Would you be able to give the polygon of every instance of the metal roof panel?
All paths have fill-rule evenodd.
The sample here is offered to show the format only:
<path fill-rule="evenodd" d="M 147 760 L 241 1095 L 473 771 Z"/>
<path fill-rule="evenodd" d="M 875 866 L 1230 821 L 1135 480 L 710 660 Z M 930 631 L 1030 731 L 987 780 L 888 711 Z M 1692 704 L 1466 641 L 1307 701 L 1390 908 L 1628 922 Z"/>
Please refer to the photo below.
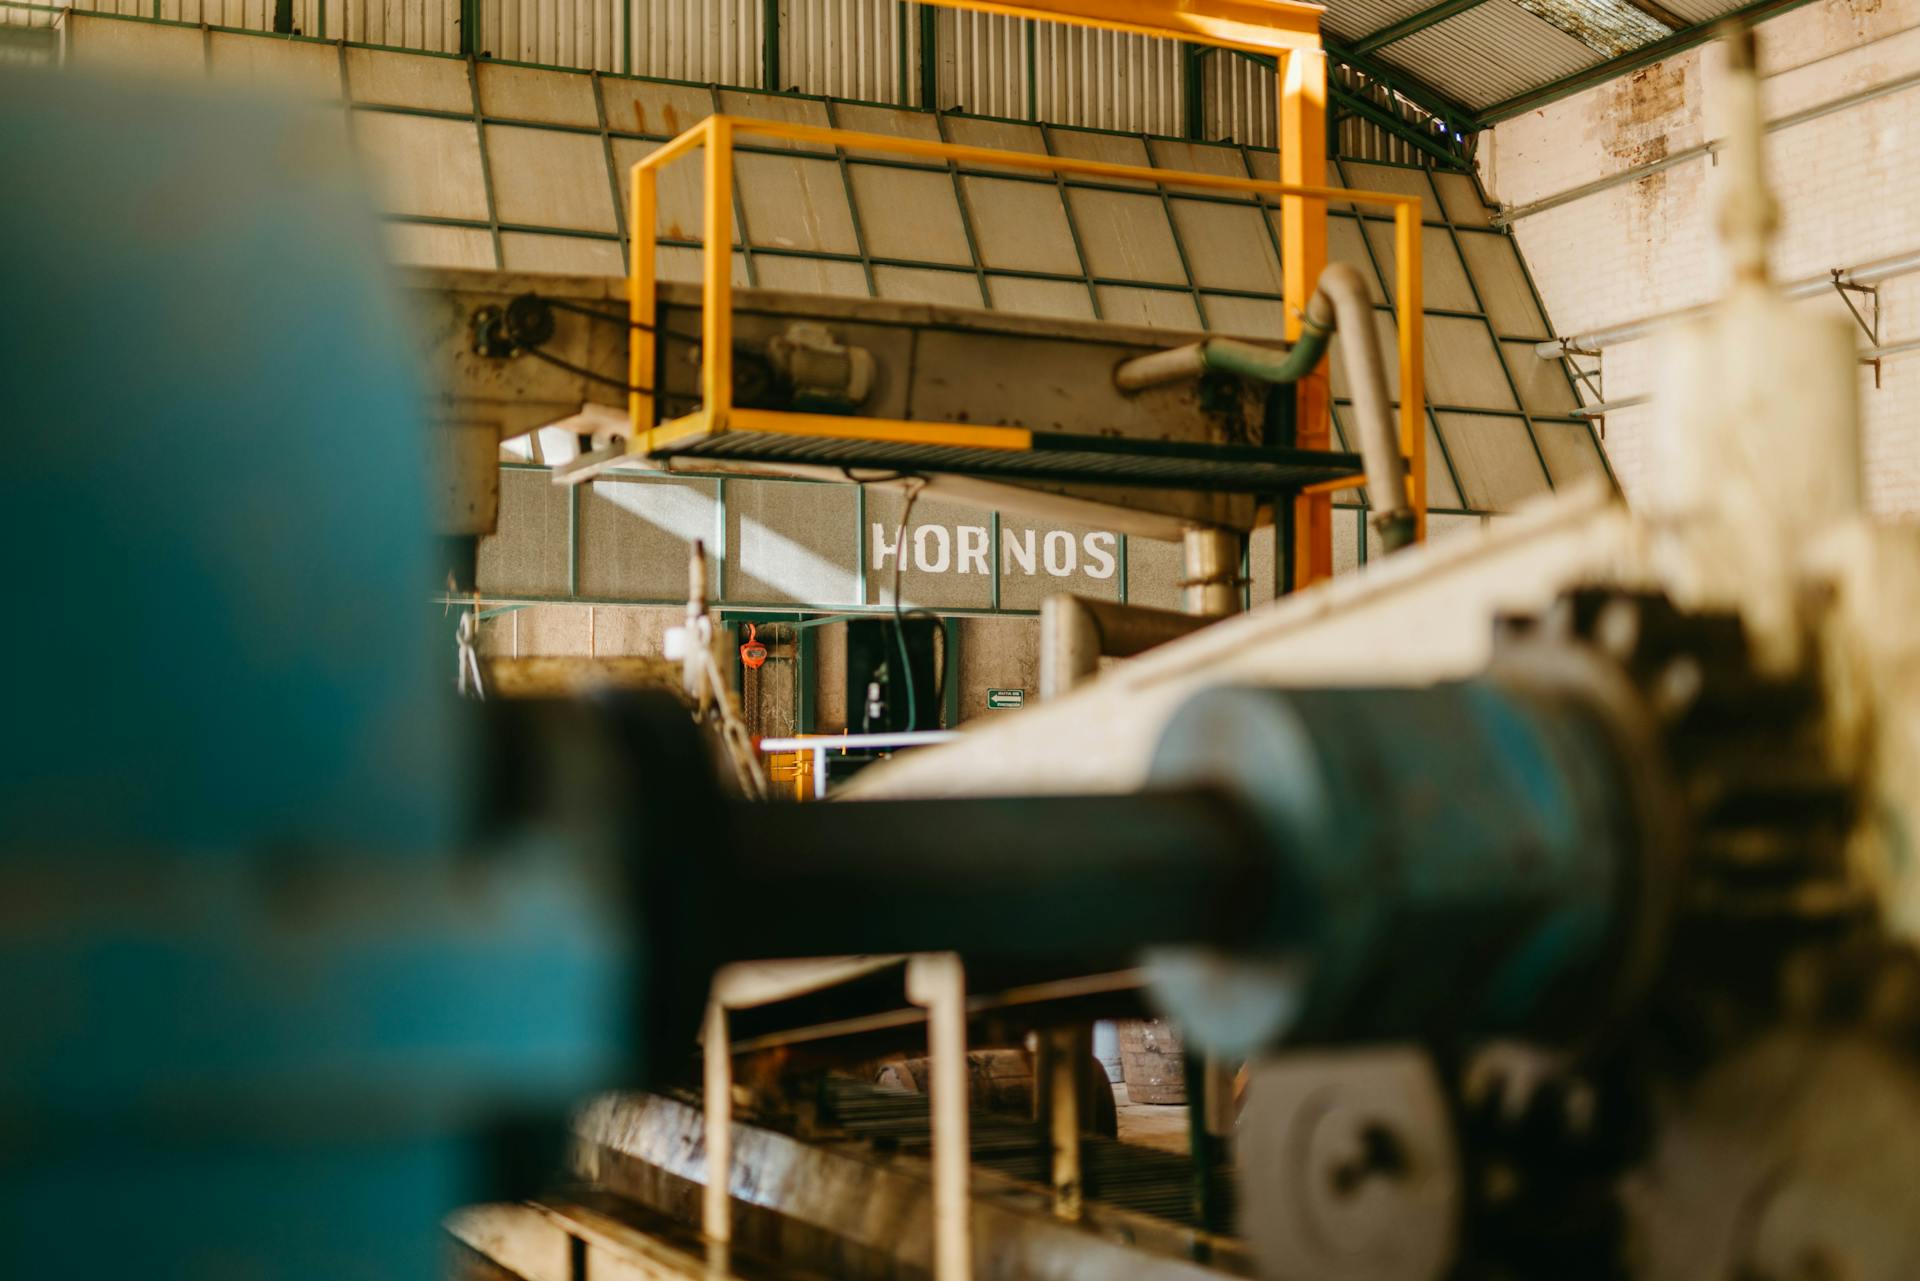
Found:
<path fill-rule="evenodd" d="M 1675 30 L 1624 0 L 1515 0 L 1521 7 L 1608 57 L 1629 52 L 1672 35 Z"/>
<path fill-rule="evenodd" d="M 1694 25 L 1706 24 L 1736 9 L 1744 7 L 1748 0 L 1663 0 L 1663 7 Z"/>
<path fill-rule="evenodd" d="M 1603 56 L 1580 41 L 1507 0 L 1490 0 L 1376 50 L 1375 57 L 1471 108 L 1484 108 L 1604 61 Z"/>
<path fill-rule="evenodd" d="M 1342 40 L 1356 42 L 1432 7 L 1436 0 L 1327 0 L 1326 12 L 1323 18 L 1323 27 Z"/>

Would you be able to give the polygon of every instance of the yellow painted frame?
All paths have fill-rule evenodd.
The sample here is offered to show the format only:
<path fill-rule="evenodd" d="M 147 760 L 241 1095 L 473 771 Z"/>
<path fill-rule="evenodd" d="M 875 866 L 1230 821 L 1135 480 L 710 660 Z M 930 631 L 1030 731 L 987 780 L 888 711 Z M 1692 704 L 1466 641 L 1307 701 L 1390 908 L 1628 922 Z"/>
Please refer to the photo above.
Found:
<path fill-rule="evenodd" d="M 1391 208 L 1395 222 L 1401 446 L 1409 461 L 1409 499 L 1416 515 L 1417 539 L 1425 536 L 1427 492 L 1422 350 L 1421 201 L 1417 196 L 1159 169 L 1047 154 L 1034 154 L 800 124 L 713 115 L 647 155 L 632 167 L 631 220 L 635 235 L 629 282 L 631 334 L 629 373 L 630 453 L 641 454 L 691 438 L 738 430 L 799 436 L 894 441 L 1013 451 L 1030 450 L 1033 436 L 1027 429 L 739 408 L 732 405 L 732 270 L 733 164 L 736 139 L 744 136 L 898 154 L 946 162 L 1274 196 L 1323 209 L 1332 201 Z M 665 423 L 657 421 L 657 399 L 650 384 L 656 360 L 658 169 L 698 148 L 703 150 L 701 409 Z M 1307 502 L 1324 502 L 1327 486 L 1317 486 Z M 1358 487 L 1356 478 L 1331 487 Z"/>
<path fill-rule="evenodd" d="M 1281 181 L 1302 186 L 1324 186 L 1327 176 L 1326 132 L 1327 70 L 1319 32 L 1323 6 L 1298 0 L 931 0 L 940 7 L 976 10 L 1029 19 L 1124 31 L 1273 55 L 1276 60 L 1277 133 Z M 1287 340 L 1298 339 L 1302 314 L 1327 259 L 1325 206 L 1285 196 L 1280 200 Z M 1294 584 L 1303 587 L 1332 574 L 1331 506 L 1327 494 L 1308 492 L 1294 500 L 1291 516 L 1295 532 Z M 1330 390 L 1324 364 L 1296 384 L 1295 444 L 1304 448 L 1327 448 L 1331 440 Z"/>
<path fill-rule="evenodd" d="M 1255 53 L 1283 55 L 1299 49 L 1319 49 L 1322 5 L 1289 0 L 931 0 L 940 7 L 964 9 L 1040 21 L 1058 22 L 1157 37 L 1196 41 Z"/>

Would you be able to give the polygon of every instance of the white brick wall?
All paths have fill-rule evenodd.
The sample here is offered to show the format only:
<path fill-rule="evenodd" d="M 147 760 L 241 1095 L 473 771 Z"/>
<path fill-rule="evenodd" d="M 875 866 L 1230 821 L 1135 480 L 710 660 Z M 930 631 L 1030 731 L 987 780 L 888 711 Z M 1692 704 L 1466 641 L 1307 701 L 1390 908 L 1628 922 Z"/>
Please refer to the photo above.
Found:
<path fill-rule="evenodd" d="M 1712 234 L 1717 192 L 1714 169 L 1703 157 L 1522 220 L 1516 231 L 1557 333 L 1572 335 L 1707 301 L 1720 291 L 1722 271 Z M 1920 248 L 1920 84 L 1768 135 L 1768 160 L 1783 219 L 1773 258 L 1777 279 L 1797 279 Z M 1708 45 L 1500 124 L 1481 145 L 1481 172 L 1491 194 L 1508 206 L 1522 206 L 1700 144 L 1721 131 L 1713 118 L 1722 51 Z M 1768 117 L 1773 120 L 1920 73 L 1920 0 L 1820 0 L 1761 25 L 1758 35 Z M 1862 369 L 1869 498 L 1882 514 L 1920 515 L 1920 351 L 1887 360 L 1878 391 L 1870 369 Z M 1652 412 L 1642 407 L 1609 415 L 1604 433 L 1610 459 L 1630 498 L 1643 482 Z M 1650 391 L 1661 341 L 1656 337 L 1607 349 L 1604 387 L 1609 401 Z M 1880 286 L 1881 341 L 1920 337 L 1920 277 L 1904 277 Z M 1808 308 L 1840 306 L 1834 297 L 1801 303 Z"/>

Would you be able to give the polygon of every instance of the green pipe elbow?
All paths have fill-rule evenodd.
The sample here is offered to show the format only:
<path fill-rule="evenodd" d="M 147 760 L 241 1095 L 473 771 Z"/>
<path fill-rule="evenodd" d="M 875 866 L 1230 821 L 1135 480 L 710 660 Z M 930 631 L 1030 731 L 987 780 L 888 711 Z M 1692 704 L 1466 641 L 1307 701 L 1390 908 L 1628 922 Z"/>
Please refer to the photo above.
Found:
<path fill-rule="evenodd" d="M 1225 372 L 1274 384 L 1295 383 L 1316 368 L 1328 349 L 1333 326 L 1322 326 L 1309 316 L 1303 318 L 1301 333 L 1291 347 L 1283 351 L 1228 339 L 1209 339 L 1201 347 L 1202 366 L 1211 371 Z"/>

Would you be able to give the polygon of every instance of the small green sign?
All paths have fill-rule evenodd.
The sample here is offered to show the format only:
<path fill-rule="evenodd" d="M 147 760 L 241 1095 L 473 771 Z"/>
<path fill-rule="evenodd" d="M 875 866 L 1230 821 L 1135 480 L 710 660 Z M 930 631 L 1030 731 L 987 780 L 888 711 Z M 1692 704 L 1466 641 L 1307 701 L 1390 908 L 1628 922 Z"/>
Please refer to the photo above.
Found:
<path fill-rule="evenodd" d="M 1009 689 L 989 688 L 987 692 L 987 707 L 991 710 L 1007 710 L 1024 708 L 1026 690 L 1019 688 Z"/>

